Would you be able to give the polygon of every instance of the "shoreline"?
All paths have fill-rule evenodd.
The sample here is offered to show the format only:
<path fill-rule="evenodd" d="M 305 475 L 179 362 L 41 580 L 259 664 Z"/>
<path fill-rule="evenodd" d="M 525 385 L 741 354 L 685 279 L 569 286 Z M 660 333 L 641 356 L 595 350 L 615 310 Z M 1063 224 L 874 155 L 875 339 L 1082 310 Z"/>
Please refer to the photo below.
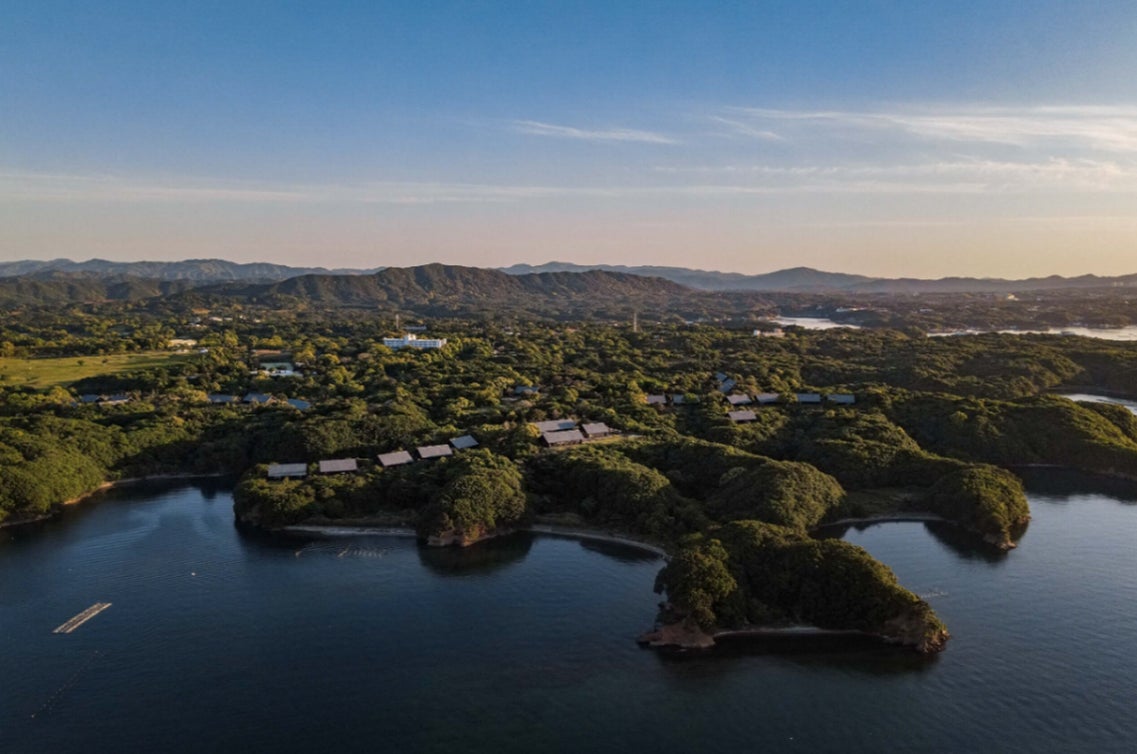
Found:
<path fill-rule="evenodd" d="M 185 473 L 159 474 L 105 481 L 94 489 L 70 499 L 62 501 L 54 505 L 51 510 L 31 518 L 0 522 L 0 529 L 35 523 L 52 519 L 60 515 L 65 507 L 77 505 L 95 496 L 109 491 L 118 487 L 154 481 L 175 480 L 184 480 L 204 478 L 219 478 L 227 475 L 221 472 L 213 473 Z"/>
<path fill-rule="evenodd" d="M 939 522 L 956 523 L 938 514 L 918 512 L 884 514 L 862 517 L 849 517 L 818 524 L 808 531 L 812 532 L 829 527 L 844 526 L 855 526 L 861 524 L 869 525 L 882 523 L 901 522 Z"/>
<path fill-rule="evenodd" d="M 665 549 L 657 545 L 629 537 L 629 536 L 585 528 L 567 527 L 549 524 L 535 524 L 521 531 L 525 531 L 552 536 L 610 543 L 623 545 L 649 552 L 665 559 L 670 557 Z"/>
<path fill-rule="evenodd" d="M 667 551 L 658 545 L 634 539 L 630 537 L 603 531 L 584 528 L 558 526 L 547 524 L 535 524 L 530 526 L 502 532 L 493 536 L 480 538 L 477 542 L 521 532 L 548 536 L 609 543 L 626 546 L 647 552 L 665 559 L 669 557 Z M 350 525 L 298 524 L 284 527 L 279 530 L 290 533 L 322 534 L 328 536 L 364 536 L 368 535 L 410 537 L 418 537 L 415 528 L 400 526 Z"/>

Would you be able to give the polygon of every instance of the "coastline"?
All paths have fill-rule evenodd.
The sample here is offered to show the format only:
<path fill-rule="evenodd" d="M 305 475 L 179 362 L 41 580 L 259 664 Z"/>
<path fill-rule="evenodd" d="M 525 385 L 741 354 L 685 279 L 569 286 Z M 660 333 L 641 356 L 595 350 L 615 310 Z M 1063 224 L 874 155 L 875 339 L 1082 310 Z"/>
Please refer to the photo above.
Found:
<path fill-rule="evenodd" d="M 864 524 L 866 525 L 895 522 L 925 522 L 929 521 L 955 523 L 940 515 L 936 514 L 916 511 L 917 512 L 901 512 L 890 514 L 884 514 L 861 517 L 849 517 L 836 520 L 823 522 L 810 529 L 811 533 L 815 531 L 829 527 L 844 526 Z"/>
<path fill-rule="evenodd" d="M 660 546 L 615 533 L 579 527 L 570 527 L 547 524 L 535 524 L 530 526 L 501 532 L 491 536 L 480 538 L 478 542 L 518 532 L 525 532 L 547 536 L 611 543 L 635 548 L 658 556 L 665 559 L 669 557 L 667 551 Z M 283 527 L 279 530 L 284 532 L 318 534 L 329 536 L 355 536 L 376 535 L 406 537 L 418 537 L 414 528 L 403 526 L 380 526 L 364 524 L 356 525 L 342 523 L 337 525 L 311 524 L 299 524 Z"/>
<path fill-rule="evenodd" d="M 154 481 L 173 480 L 183 480 L 203 478 L 219 478 L 227 475 L 218 471 L 214 473 L 185 473 L 159 474 L 105 481 L 94 489 L 70 499 L 62 501 L 54 506 L 49 511 L 30 518 L 0 522 L 0 529 L 45 521 L 58 516 L 65 506 L 74 506 L 90 498 L 118 487 Z"/>

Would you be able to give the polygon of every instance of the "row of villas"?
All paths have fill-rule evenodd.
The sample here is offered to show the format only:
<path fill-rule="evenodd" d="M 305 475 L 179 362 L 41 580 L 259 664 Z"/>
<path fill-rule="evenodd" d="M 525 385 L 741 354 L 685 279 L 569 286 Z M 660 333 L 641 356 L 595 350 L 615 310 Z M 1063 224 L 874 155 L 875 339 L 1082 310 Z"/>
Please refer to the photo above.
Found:
<path fill-rule="evenodd" d="M 541 433 L 541 441 L 548 447 L 572 445 L 613 435 L 617 432 L 602 422 L 586 423 L 580 423 L 572 419 L 561 419 L 535 422 L 530 423 Z"/>
<path fill-rule="evenodd" d="M 794 395 L 797 403 L 809 405 L 820 405 L 824 402 L 833 405 L 855 405 L 855 398 L 854 394 L 838 393 L 824 395 L 817 393 L 798 393 Z M 783 396 L 776 393 L 760 393 L 752 397 L 744 394 L 733 394 L 726 397 L 732 407 L 755 404 L 762 405 L 771 405 L 783 402 Z M 727 414 L 729 419 L 735 423 L 742 423 L 753 422 L 757 420 L 757 414 L 752 410 L 728 410 Z"/>
<path fill-rule="evenodd" d="M 384 468 L 404 465 L 420 461 L 426 461 L 453 455 L 454 451 L 478 447 L 478 442 L 470 434 L 448 440 L 448 444 L 422 446 L 414 449 L 417 459 L 404 449 L 377 455 L 377 462 Z M 308 463 L 275 463 L 268 466 L 267 479 L 305 478 L 308 474 Z M 322 460 L 318 461 L 318 473 L 325 475 L 358 472 L 358 459 L 352 458 Z"/>

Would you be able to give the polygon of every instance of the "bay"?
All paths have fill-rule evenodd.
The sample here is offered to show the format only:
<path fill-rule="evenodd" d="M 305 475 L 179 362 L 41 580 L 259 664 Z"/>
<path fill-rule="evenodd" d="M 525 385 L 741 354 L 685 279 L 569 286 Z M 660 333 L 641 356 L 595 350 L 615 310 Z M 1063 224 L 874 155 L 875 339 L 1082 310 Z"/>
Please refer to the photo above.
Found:
<path fill-rule="evenodd" d="M 1137 691 L 1137 488 L 1131 483 L 1032 469 L 1026 475 L 1034 518 L 1017 551 L 992 553 L 938 524 L 892 523 L 830 532 L 862 546 L 895 570 L 902 583 L 928 599 L 954 634 L 946 652 L 931 659 L 869 641 L 836 638 L 732 643 L 709 655 L 676 659 L 636 647 L 633 636 L 650 625 L 658 598 L 651 586 L 662 561 L 637 549 L 556 537 L 520 535 L 461 550 L 425 550 L 409 538 L 389 536 L 278 536 L 239 529 L 233 522 L 229 490 L 217 485 L 119 489 L 41 525 L 0 530 L 0 750 L 10 752 L 112 751 L 698 751 L 703 750 L 1000 752 L 1131 751 L 1137 726 L 1127 707 Z M 68 635 L 52 629 L 98 600 L 113 605 Z"/>

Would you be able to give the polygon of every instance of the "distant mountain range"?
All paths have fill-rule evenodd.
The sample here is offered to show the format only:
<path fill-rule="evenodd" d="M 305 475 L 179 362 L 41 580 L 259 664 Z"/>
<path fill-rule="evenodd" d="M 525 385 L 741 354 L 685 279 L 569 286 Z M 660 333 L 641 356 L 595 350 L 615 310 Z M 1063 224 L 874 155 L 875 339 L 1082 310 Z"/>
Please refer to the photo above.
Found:
<path fill-rule="evenodd" d="M 803 266 L 769 273 L 752 275 L 656 266 L 581 265 L 559 262 L 551 262 L 537 266 L 521 264 L 502 269 L 509 274 L 528 274 L 538 272 L 599 270 L 659 277 L 699 290 L 822 293 L 1004 293 L 1038 290 L 1137 286 L 1137 274 L 1114 277 L 1087 275 L 1070 278 L 1058 276 L 1012 280 L 989 278 L 952 277 L 937 279 L 895 278 L 877 278 L 852 274 L 824 272 Z"/>
<path fill-rule="evenodd" d="M 478 269 L 446 265 L 428 265 L 408 269 L 436 271 L 403 280 L 393 288 L 373 276 L 392 268 L 352 269 L 301 268 L 267 263 L 240 264 L 214 258 L 171 262 L 116 262 L 95 259 L 82 262 L 61 260 L 0 262 L 0 288 L 20 287 L 23 292 L 14 298 L 34 300 L 40 291 L 70 286 L 77 295 L 89 288 L 92 295 L 105 286 L 109 298 L 143 298 L 147 289 L 159 288 L 162 293 L 222 283 L 245 284 L 279 284 L 271 293 L 296 296 L 307 290 L 317 301 L 327 297 L 370 301 L 384 289 L 388 294 L 405 287 L 443 286 L 430 295 L 453 296 L 453 286 L 471 284 L 473 272 L 443 276 L 438 270 L 473 270 Z M 644 278 L 656 278 L 701 291 L 729 291 L 801 293 L 894 294 L 937 293 L 1007 293 L 1023 291 L 1137 286 L 1137 274 L 1114 277 L 1087 275 L 1070 278 L 1054 276 L 1016 280 L 958 277 L 937 279 L 885 278 L 822 271 L 801 267 L 754 275 L 659 266 L 582 265 L 558 261 L 539 265 L 516 264 L 499 271 L 516 278 L 537 275 L 600 272 Z M 551 287 L 571 288 L 570 277 L 549 278 Z M 492 287 L 503 294 L 510 284 L 498 279 Z M 518 290 L 533 291 L 527 281 Z M 350 282 L 344 278 L 363 278 L 365 282 Z M 401 273 L 392 273 L 394 281 Z"/>
<path fill-rule="evenodd" d="M 238 263 L 217 259 L 200 259 L 171 262 L 118 262 L 96 259 L 80 262 L 63 259 L 49 260 L 28 260 L 0 263 L 0 277 L 43 275 L 54 273 L 67 273 L 103 276 L 144 278 L 156 280 L 179 280 L 207 283 L 226 281 L 276 281 L 307 274 L 350 275 L 372 273 L 382 268 L 368 270 L 350 269 L 302 268 L 266 263 Z"/>
<path fill-rule="evenodd" d="M 369 274 L 304 274 L 275 281 L 246 280 L 200 281 L 193 279 L 158 279 L 119 274 L 41 270 L 31 274 L 0 278 L 0 304 L 8 307 L 100 303 L 110 301 L 159 302 L 173 306 L 233 302 L 260 304 L 278 308 L 295 306 L 348 307 L 395 309 L 438 315 L 515 311 L 554 316 L 609 315 L 634 308 L 683 311 L 690 300 L 716 294 L 701 293 L 664 279 L 602 271 L 558 272 L 510 275 L 498 270 L 435 264 L 409 268 L 388 268 Z"/>

